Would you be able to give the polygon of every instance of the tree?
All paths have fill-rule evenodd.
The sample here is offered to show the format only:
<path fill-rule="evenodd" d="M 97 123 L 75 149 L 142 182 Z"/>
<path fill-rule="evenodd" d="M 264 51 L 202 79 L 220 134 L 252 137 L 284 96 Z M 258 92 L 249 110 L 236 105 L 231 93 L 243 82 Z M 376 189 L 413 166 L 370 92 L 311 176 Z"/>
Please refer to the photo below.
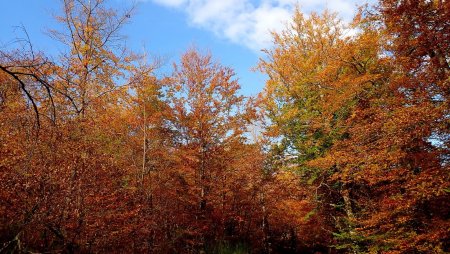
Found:
<path fill-rule="evenodd" d="M 67 46 L 68 51 L 61 53 L 56 83 L 59 93 L 63 95 L 75 113 L 84 115 L 87 109 L 99 104 L 99 101 L 113 102 L 115 92 L 127 85 L 119 85 L 116 81 L 126 79 L 127 71 L 130 67 L 130 62 L 135 58 L 124 48 L 123 37 L 119 33 L 121 28 L 127 21 L 132 9 L 126 11 L 122 14 L 107 7 L 104 0 L 63 0 L 63 15 L 55 17 L 66 29 L 62 31 L 49 30 L 52 37 Z"/>
<path fill-rule="evenodd" d="M 297 11 L 293 24 L 287 31 L 274 35 L 276 47 L 268 53 L 270 59 L 261 61 L 261 67 L 270 77 L 266 87 L 264 104 L 274 126 L 269 130 L 282 138 L 273 151 L 281 155 L 283 163 L 298 170 L 317 189 L 316 202 L 321 214 L 334 228 L 336 247 L 357 252 L 395 251 L 401 253 L 431 250 L 444 251 L 448 248 L 444 243 L 449 236 L 443 229 L 448 222 L 447 210 L 438 210 L 439 205 L 446 204 L 448 183 L 448 127 L 446 121 L 448 114 L 448 44 L 445 39 L 448 23 L 445 19 L 448 9 L 447 4 L 442 2 L 381 1 L 377 16 L 363 11 L 354 22 L 355 35 L 346 37 L 341 26 L 327 12 L 322 16 L 313 15 L 306 19 Z M 438 42 L 433 38 L 444 38 Z M 334 214 L 332 221 L 329 214 Z"/>
<path fill-rule="evenodd" d="M 428 252 L 432 250 L 439 253 L 448 251 L 448 247 L 445 243 L 450 236 L 444 228 L 448 227 L 448 209 L 441 209 L 448 206 L 448 195 L 446 191 L 449 182 L 448 165 L 448 114 L 449 68 L 448 59 L 449 51 L 448 34 L 449 28 L 448 17 L 450 4 L 445 1 L 380 1 L 377 16 L 371 16 L 382 23 L 387 42 L 385 48 L 394 70 L 383 87 L 384 92 L 368 99 L 365 104 L 360 106 L 356 113 L 354 129 L 350 131 L 353 138 L 344 145 L 349 145 L 345 151 L 353 151 L 345 155 L 354 160 L 353 167 L 348 164 L 346 172 L 363 180 L 370 186 L 367 194 L 370 198 L 356 199 L 358 203 L 366 203 L 366 211 L 361 218 L 361 223 L 365 232 L 373 241 L 370 245 L 373 250 L 388 250 L 395 253 Z M 361 157 L 361 151 L 365 151 L 365 160 L 356 160 Z"/>
<path fill-rule="evenodd" d="M 139 209 L 132 207 L 124 214 L 106 222 L 105 216 L 119 210 L 125 211 L 131 194 L 121 189 L 120 183 L 127 173 L 123 158 L 128 155 L 123 148 L 129 131 L 125 119 L 125 108 L 121 105 L 127 100 L 126 91 L 119 89 L 118 77 L 126 78 L 126 66 L 130 59 L 119 55 L 113 49 L 121 43 L 116 34 L 126 18 L 121 18 L 112 10 L 107 9 L 102 1 L 64 1 L 64 16 L 60 19 L 66 26 L 68 34 L 53 32 L 54 36 L 66 43 L 69 48 L 68 53 L 62 55 L 60 62 L 52 62 L 43 54 L 37 54 L 31 49 L 22 54 L 1 52 L 2 110 L 2 130 L 0 139 L 8 146 L 1 146 L 2 179 L 9 182 L 1 188 L 2 206 L 12 208 L 1 211 L 5 227 L 2 226 L 2 250 L 32 251 L 37 250 L 45 251 L 58 249 L 69 252 L 78 251 L 89 246 L 99 249 L 105 248 L 112 238 L 119 244 L 123 240 L 122 236 L 105 239 L 99 236 L 98 232 L 123 232 L 124 237 L 129 235 L 130 228 L 125 226 L 125 221 L 135 216 Z M 30 135 L 32 126 L 31 115 L 16 110 L 26 108 L 28 103 L 33 109 L 40 135 Z"/>
<path fill-rule="evenodd" d="M 269 75 L 262 101 L 271 122 L 268 134 L 277 136 L 279 141 L 273 145 L 274 153 L 278 155 L 282 169 L 296 172 L 303 180 L 303 189 L 309 190 L 307 199 L 316 204 L 310 208 L 313 215 L 321 217 L 327 225 L 321 233 L 324 239 L 330 239 L 328 230 L 334 231 L 337 237 L 346 232 L 344 239 L 336 239 L 342 248 L 358 250 L 358 237 L 354 229 L 358 224 L 355 215 L 352 190 L 359 188 L 359 184 L 347 178 L 345 167 L 338 159 L 342 156 L 350 160 L 362 157 L 347 157 L 345 153 L 339 154 L 334 149 L 351 137 L 352 120 L 358 107 L 370 96 L 375 96 L 379 91 L 378 87 L 383 85 L 390 72 L 389 66 L 381 56 L 383 44 L 383 35 L 375 26 L 358 16 L 348 28 L 332 14 L 326 11 L 321 15 L 314 13 L 307 18 L 297 9 L 294 15 L 292 24 L 279 34 L 274 34 L 275 49 L 267 51 L 268 60 L 261 60 L 260 69 Z"/>
<path fill-rule="evenodd" d="M 244 97 L 237 94 L 239 87 L 238 82 L 233 79 L 234 73 L 230 68 L 224 67 L 213 61 L 211 55 L 203 55 L 194 49 L 190 49 L 182 57 L 179 65 L 175 64 L 173 74 L 167 79 L 168 87 L 168 102 L 171 107 L 171 115 L 168 119 L 168 127 L 175 132 L 175 149 L 180 165 L 179 173 L 185 184 L 191 189 L 189 193 L 190 197 L 191 209 L 198 211 L 197 219 L 201 224 L 203 220 L 212 218 L 208 214 L 224 205 L 218 202 L 227 196 L 224 184 L 228 183 L 228 179 L 236 170 L 231 162 L 237 158 L 229 152 L 242 146 L 245 139 L 242 135 L 245 131 L 248 121 L 245 110 Z"/>
<path fill-rule="evenodd" d="M 370 23 L 375 24 L 384 34 L 382 43 L 385 62 L 390 61 L 392 72 L 384 73 L 389 75 L 374 91 L 358 103 L 353 116 L 348 123 L 352 127 L 348 129 L 349 139 L 337 144 L 330 155 L 343 170 L 335 176 L 352 183 L 352 204 L 356 211 L 355 218 L 360 226 L 358 231 L 362 233 L 366 242 L 362 245 L 369 251 L 389 251 L 395 253 L 428 252 L 432 250 L 438 253 L 448 251 L 448 247 L 445 243 L 449 236 L 444 229 L 448 224 L 448 210 L 440 208 L 447 207 L 449 177 L 448 172 L 448 125 L 445 123 L 448 115 L 448 63 L 443 59 L 448 57 L 449 47 L 446 39 L 449 24 L 445 20 L 449 10 L 448 3 L 437 1 L 381 1 L 376 16 L 369 14 Z"/>

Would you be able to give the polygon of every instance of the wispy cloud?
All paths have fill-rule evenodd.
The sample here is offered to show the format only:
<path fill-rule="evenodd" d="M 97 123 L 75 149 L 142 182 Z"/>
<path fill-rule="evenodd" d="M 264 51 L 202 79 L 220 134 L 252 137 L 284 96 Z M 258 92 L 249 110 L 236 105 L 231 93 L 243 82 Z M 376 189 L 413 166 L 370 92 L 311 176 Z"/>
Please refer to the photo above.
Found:
<path fill-rule="evenodd" d="M 306 12 L 315 11 L 319 12 L 326 8 L 339 13 L 344 20 L 350 20 L 357 7 L 357 1 L 353 0 L 259 0 L 156 0 L 152 0 L 154 3 L 179 10 L 186 13 L 189 24 L 212 32 L 217 36 L 228 40 L 234 43 L 242 45 L 255 51 L 270 47 L 271 43 L 271 38 L 270 31 L 281 31 L 289 20 L 296 5 L 298 3 L 302 10 Z M 359 4 L 364 1 L 358 1 Z"/>

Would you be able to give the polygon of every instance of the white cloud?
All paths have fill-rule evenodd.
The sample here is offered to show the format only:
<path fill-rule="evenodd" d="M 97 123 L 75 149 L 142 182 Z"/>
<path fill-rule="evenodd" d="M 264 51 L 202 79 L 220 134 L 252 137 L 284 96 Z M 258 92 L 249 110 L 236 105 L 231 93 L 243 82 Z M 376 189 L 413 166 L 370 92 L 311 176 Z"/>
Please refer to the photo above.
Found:
<path fill-rule="evenodd" d="M 303 11 L 307 12 L 314 11 L 319 12 L 326 8 L 330 9 L 339 13 L 344 20 L 350 20 L 356 8 L 357 4 L 355 0 L 152 0 L 154 3 L 169 7 L 178 9 L 186 13 L 190 24 L 194 26 L 199 27 L 214 33 L 217 36 L 229 40 L 234 43 L 242 45 L 256 51 L 270 47 L 271 43 L 271 38 L 270 31 L 280 31 L 290 19 L 296 4 L 298 3 Z"/>

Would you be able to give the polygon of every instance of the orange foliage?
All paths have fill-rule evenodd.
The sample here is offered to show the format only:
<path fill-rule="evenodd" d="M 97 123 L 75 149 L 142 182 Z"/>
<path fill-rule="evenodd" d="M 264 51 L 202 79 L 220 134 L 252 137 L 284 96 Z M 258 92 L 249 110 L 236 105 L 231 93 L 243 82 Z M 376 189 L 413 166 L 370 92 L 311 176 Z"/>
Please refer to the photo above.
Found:
<path fill-rule="evenodd" d="M 344 24 L 332 13 L 304 15 L 297 8 L 292 22 L 282 33 L 273 33 L 275 45 L 260 62 L 259 69 L 269 76 L 264 92 L 255 100 L 239 95 L 240 86 L 233 71 L 196 49 L 189 49 L 173 67 L 173 72 L 165 78 L 158 78 L 154 72 L 159 63 L 146 63 L 143 57 L 127 51 L 118 32 L 129 16 L 109 9 L 102 0 L 64 0 L 62 16 L 57 18 L 65 27 L 64 31 L 50 31 L 54 38 L 65 44 L 67 50 L 54 62 L 42 52 L 34 52 L 29 42 L 21 45 L 24 50 L 0 51 L 0 249 L 1 253 L 43 252 L 86 253 L 90 252 L 213 253 L 232 251 L 259 253 L 443 253 L 449 251 L 449 79 L 449 1 L 400 1 L 382 0 L 374 10 L 360 11 L 352 24 Z M 259 124 L 268 126 L 261 137 L 250 138 L 250 129 Z"/>

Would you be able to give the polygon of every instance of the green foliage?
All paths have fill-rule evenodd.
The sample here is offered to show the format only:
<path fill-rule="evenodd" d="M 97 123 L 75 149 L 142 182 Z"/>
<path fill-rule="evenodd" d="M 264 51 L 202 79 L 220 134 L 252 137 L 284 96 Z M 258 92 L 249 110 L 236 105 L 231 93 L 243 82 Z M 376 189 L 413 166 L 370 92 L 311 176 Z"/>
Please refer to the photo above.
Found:
<path fill-rule="evenodd" d="M 337 224 L 339 231 L 332 233 L 336 243 L 333 247 L 339 250 L 345 250 L 349 252 L 356 253 L 364 253 L 368 250 L 365 248 L 369 245 L 370 246 L 369 242 L 369 238 L 357 231 L 355 223 L 343 217 L 339 219 Z"/>

